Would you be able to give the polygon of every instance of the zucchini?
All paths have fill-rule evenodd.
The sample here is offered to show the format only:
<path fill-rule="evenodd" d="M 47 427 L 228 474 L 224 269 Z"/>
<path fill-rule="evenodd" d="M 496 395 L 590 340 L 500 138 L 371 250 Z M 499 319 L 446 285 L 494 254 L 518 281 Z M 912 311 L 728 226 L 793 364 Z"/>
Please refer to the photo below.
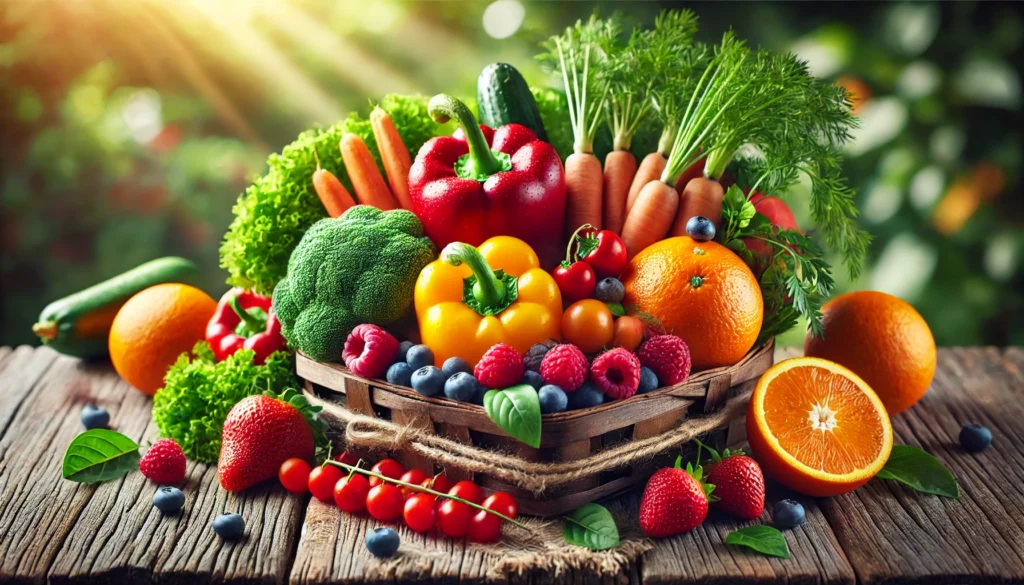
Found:
<path fill-rule="evenodd" d="M 479 116 L 480 122 L 496 129 L 510 123 L 521 124 L 533 131 L 540 140 L 547 142 L 548 138 L 536 103 L 528 85 L 520 73 L 511 65 L 504 63 L 492 63 L 484 68 L 478 79 L 477 94 Z"/>
<path fill-rule="evenodd" d="M 61 353 L 82 358 L 102 357 L 108 354 L 108 337 L 112 321 L 123 304 L 136 293 L 155 285 L 163 283 L 181 283 L 195 285 L 199 283 L 199 268 L 191 261 L 178 257 L 165 257 L 148 262 L 103 282 L 53 302 L 44 308 L 32 329 L 44 344 Z"/>

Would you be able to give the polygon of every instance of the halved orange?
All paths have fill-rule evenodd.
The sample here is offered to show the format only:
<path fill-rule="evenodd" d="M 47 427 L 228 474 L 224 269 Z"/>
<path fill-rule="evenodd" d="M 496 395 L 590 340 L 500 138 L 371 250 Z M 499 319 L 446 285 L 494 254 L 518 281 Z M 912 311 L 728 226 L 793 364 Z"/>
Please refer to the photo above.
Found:
<path fill-rule="evenodd" d="M 766 472 L 782 484 L 800 493 L 820 497 L 838 495 L 852 491 L 874 477 L 887 461 L 892 447 L 892 427 L 885 407 L 871 388 L 853 372 L 838 364 L 820 358 L 800 357 L 779 362 L 769 369 L 759 380 L 750 400 L 747 421 L 748 440 L 755 456 Z"/>

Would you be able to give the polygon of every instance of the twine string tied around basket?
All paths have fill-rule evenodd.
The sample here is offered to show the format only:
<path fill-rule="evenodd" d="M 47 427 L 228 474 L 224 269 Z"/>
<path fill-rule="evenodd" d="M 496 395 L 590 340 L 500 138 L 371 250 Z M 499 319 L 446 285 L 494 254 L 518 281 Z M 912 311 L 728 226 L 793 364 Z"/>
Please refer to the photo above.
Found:
<path fill-rule="evenodd" d="M 401 424 L 369 416 L 357 414 L 336 403 L 322 399 L 307 391 L 306 396 L 312 403 L 322 406 L 324 414 L 344 424 L 346 441 L 350 444 L 377 450 L 396 450 L 407 449 L 431 459 L 443 467 L 453 467 L 476 473 L 486 474 L 535 493 L 566 484 L 588 476 L 648 460 L 665 451 L 680 446 L 706 432 L 719 428 L 734 419 L 745 409 L 750 392 L 744 392 L 731 398 L 718 410 L 706 416 L 685 419 L 677 426 L 659 434 L 614 445 L 581 459 L 558 462 L 540 462 L 528 461 L 510 454 L 488 450 L 441 436 L 411 424 Z"/>

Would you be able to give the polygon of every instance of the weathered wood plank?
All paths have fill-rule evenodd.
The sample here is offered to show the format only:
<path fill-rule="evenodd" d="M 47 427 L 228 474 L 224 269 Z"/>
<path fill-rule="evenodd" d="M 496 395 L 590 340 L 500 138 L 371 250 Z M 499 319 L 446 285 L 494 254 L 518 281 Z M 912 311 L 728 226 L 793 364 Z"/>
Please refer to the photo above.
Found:
<path fill-rule="evenodd" d="M 121 398 L 111 394 L 111 384 L 96 384 L 96 372 L 75 359 L 55 356 L 51 349 L 43 349 L 33 353 L 40 356 L 27 362 L 37 369 L 24 368 L 24 378 L 12 370 L 13 384 L 27 383 L 34 375 L 37 379 L 27 391 L 18 388 L 24 395 L 10 422 L 6 433 L 0 440 L 0 583 L 43 583 L 48 569 L 81 511 L 91 496 L 92 488 L 63 480 L 61 476 L 62 456 L 67 444 L 82 430 L 79 415 L 83 396 L 92 396 L 105 406 L 114 406 Z M 35 372 L 44 367 L 37 360 L 53 362 L 40 377 Z"/>
<path fill-rule="evenodd" d="M 304 498 L 293 496 L 273 484 L 247 490 L 240 494 L 229 494 L 219 488 L 215 467 L 190 462 L 186 482 L 181 487 L 187 496 L 183 513 L 173 517 L 162 516 L 151 504 L 157 486 L 138 473 L 131 473 L 120 480 L 88 488 L 93 492 L 67 537 L 49 572 L 49 583 L 119 583 L 131 579 L 164 583 L 282 583 L 287 574 L 301 521 Z M 143 444 L 154 442 L 159 436 L 150 419 L 150 399 L 133 390 L 110 373 L 100 379 L 109 380 L 123 403 L 117 411 L 112 411 L 112 426 Z M 213 519 L 224 511 L 239 512 L 246 521 L 245 538 L 233 543 L 217 538 L 211 527 Z"/>
<path fill-rule="evenodd" d="M 689 533 L 659 540 L 656 548 L 646 554 L 641 561 L 640 573 L 643 584 L 734 583 L 853 584 L 855 574 L 814 498 L 801 497 L 776 486 L 769 486 L 766 510 L 758 521 L 744 522 L 712 509 L 704 524 Z M 770 513 L 771 503 L 784 498 L 795 498 L 805 506 L 807 521 L 804 525 L 784 532 L 790 552 L 790 558 L 786 560 L 762 556 L 745 549 L 728 546 L 723 542 L 730 531 L 750 525 L 771 523 Z"/>
<path fill-rule="evenodd" d="M 1024 455 L 1020 449 L 1024 441 L 1024 402 L 1024 377 L 1020 376 L 1021 352 L 974 348 L 970 349 L 940 349 L 937 374 L 930 390 L 917 406 L 893 418 L 896 442 L 920 446 L 941 459 L 959 480 L 962 496 L 956 501 L 917 493 L 891 481 L 874 480 L 849 495 L 822 500 L 822 509 L 862 583 L 988 583 L 1024 581 Z M 962 424 L 972 422 L 988 425 L 995 437 L 992 446 L 981 454 L 970 454 L 958 446 L 958 434 Z"/>
<path fill-rule="evenodd" d="M 2 361 L 0 361 L 0 437 L 4 436 L 14 416 L 33 387 L 54 362 L 59 354 L 49 349 L 35 349 L 28 346 L 21 346 L 14 350 L 5 347 Z"/>

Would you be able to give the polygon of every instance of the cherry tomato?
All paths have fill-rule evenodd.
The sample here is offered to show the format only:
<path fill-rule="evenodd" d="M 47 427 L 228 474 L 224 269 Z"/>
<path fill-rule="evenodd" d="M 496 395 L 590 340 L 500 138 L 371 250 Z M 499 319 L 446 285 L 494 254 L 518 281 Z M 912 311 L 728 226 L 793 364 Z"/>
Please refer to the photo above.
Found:
<path fill-rule="evenodd" d="M 624 348 L 631 352 L 635 351 L 643 341 L 643 335 L 644 327 L 643 322 L 635 317 L 629 316 L 621 316 L 616 319 L 614 325 L 613 346 Z"/>
<path fill-rule="evenodd" d="M 561 293 L 563 299 L 567 302 L 573 302 L 591 297 L 594 293 L 597 281 L 594 270 L 588 263 L 579 261 L 571 263 L 567 260 L 559 264 L 552 273 L 554 279 Z"/>
<path fill-rule="evenodd" d="M 437 513 L 435 504 L 436 498 L 432 495 L 424 493 L 413 494 L 413 495 L 406 500 L 404 507 L 403 514 L 405 522 L 409 528 L 415 532 L 426 532 L 434 528 L 437 521 Z"/>
<path fill-rule="evenodd" d="M 357 455 L 347 450 L 332 458 L 337 461 L 345 464 L 354 466 L 358 464 L 359 458 Z"/>
<path fill-rule="evenodd" d="M 455 484 L 448 492 L 449 495 L 455 496 L 466 500 L 479 505 L 483 499 L 483 493 L 480 487 L 474 483 L 466 480 L 464 480 Z"/>
<path fill-rule="evenodd" d="M 609 230 L 603 230 L 596 232 L 592 229 L 578 235 L 578 254 L 581 260 L 592 266 L 598 279 L 609 277 L 618 277 L 627 263 L 627 251 L 624 242 L 620 236 Z"/>
<path fill-rule="evenodd" d="M 468 525 L 467 536 L 471 542 L 484 543 L 495 542 L 500 539 L 502 528 L 502 520 L 498 517 L 481 510 L 471 517 Z"/>
<path fill-rule="evenodd" d="M 561 329 L 562 337 L 565 342 L 575 344 L 585 353 L 594 353 L 611 344 L 614 336 L 614 318 L 611 312 L 605 304 L 595 299 L 586 299 L 574 303 L 568 307 L 561 317 Z"/>
<path fill-rule="evenodd" d="M 461 538 L 466 534 L 471 517 L 474 509 L 464 503 L 446 499 L 441 504 L 437 512 L 437 525 L 441 532 L 447 536 L 454 538 Z"/>
<path fill-rule="evenodd" d="M 413 469 L 408 471 L 407 471 L 401 476 L 400 481 L 416 485 L 420 485 L 429 479 L 425 473 L 417 469 Z M 419 491 L 411 488 L 402 487 L 402 492 L 406 498 Z"/>
<path fill-rule="evenodd" d="M 518 508 L 515 499 L 510 495 L 504 492 L 495 492 L 484 500 L 482 505 L 486 508 L 502 514 L 512 519 L 516 518 Z"/>
<path fill-rule="evenodd" d="M 399 479 L 405 472 L 405 468 L 398 461 L 389 458 L 381 460 L 370 469 L 391 479 Z M 372 486 L 376 486 L 382 483 L 380 479 L 375 477 L 371 477 L 368 483 Z"/>
<path fill-rule="evenodd" d="M 443 473 L 440 473 L 432 478 L 425 479 L 421 484 L 423 487 L 443 493 L 448 493 L 452 486 L 450 479 Z"/>
<path fill-rule="evenodd" d="M 370 486 L 365 476 L 358 474 L 354 474 L 350 477 L 344 477 L 336 483 L 333 491 L 334 501 L 342 511 L 352 513 L 359 512 L 365 509 L 368 492 L 370 491 Z"/>
<path fill-rule="evenodd" d="M 332 465 L 324 465 L 313 468 L 308 477 L 308 487 L 313 496 L 323 502 L 328 503 L 333 500 L 333 492 L 335 484 L 345 475 L 339 468 Z"/>
<path fill-rule="evenodd" d="M 371 487 L 366 497 L 366 509 L 373 518 L 383 521 L 390 521 L 396 519 L 402 515 L 404 504 L 404 498 L 400 490 L 397 486 L 390 484 L 379 484 L 379 485 Z"/>
<path fill-rule="evenodd" d="M 308 483 L 311 467 L 308 462 L 300 458 L 291 458 L 284 462 L 279 469 L 278 477 L 282 485 L 288 492 L 300 494 L 308 492 Z"/>

